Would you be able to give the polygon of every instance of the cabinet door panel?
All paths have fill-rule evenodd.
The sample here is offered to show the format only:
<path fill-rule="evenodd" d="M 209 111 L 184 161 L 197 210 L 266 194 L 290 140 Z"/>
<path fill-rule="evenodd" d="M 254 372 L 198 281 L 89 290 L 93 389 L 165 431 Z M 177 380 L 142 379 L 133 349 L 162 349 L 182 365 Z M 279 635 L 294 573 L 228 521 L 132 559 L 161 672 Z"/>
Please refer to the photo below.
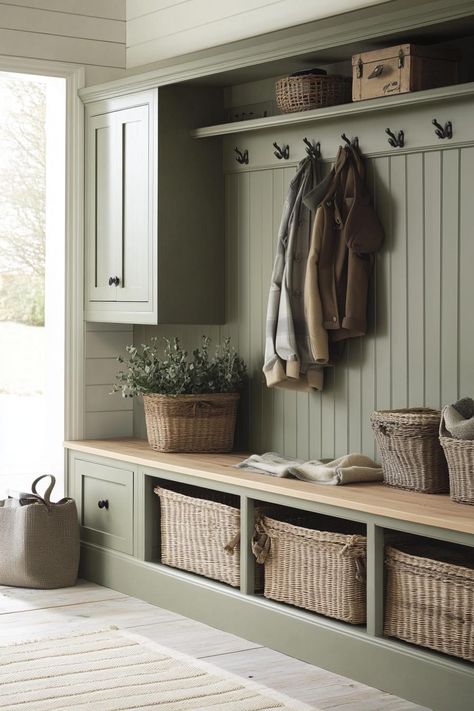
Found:
<path fill-rule="evenodd" d="M 89 290 L 89 301 L 115 301 L 117 289 L 109 284 L 110 277 L 119 276 L 120 262 L 116 247 L 121 234 L 122 210 L 121 174 L 122 154 L 122 147 L 117 129 L 117 124 L 113 114 L 94 117 L 90 121 L 88 133 L 88 149 L 89 155 L 87 177 L 88 213 L 87 238 Z"/>
<path fill-rule="evenodd" d="M 119 247 L 120 263 L 120 282 L 117 292 L 117 300 L 129 302 L 147 302 L 150 297 L 150 290 L 152 255 L 152 219 L 151 194 L 152 176 L 150 172 L 149 111 L 148 104 L 122 111 L 117 114 L 121 136 L 122 154 L 122 225 L 121 242 Z"/>

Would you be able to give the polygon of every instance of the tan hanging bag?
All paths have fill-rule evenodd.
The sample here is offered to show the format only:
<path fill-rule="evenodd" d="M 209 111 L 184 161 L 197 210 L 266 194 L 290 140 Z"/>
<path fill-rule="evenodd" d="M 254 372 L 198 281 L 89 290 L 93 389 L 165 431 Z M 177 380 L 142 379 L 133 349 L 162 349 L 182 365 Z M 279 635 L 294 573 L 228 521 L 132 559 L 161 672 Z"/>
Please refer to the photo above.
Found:
<path fill-rule="evenodd" d="M 73 499 L 65 498 L 56 503 L 49 500 L 56 481 L 53 475 L 44 475 L 39 477 L 32 483 L 32 494 L 23 493 L 17 498 L 8 498 L 0 501 L 0 585 L 45 589 L 72 586 L 76 583 L 79 561 L 79 525 L 76 505 Z M 51 481 L 42 498 L 35 489 L 39 481 L 48 476 Z"/>

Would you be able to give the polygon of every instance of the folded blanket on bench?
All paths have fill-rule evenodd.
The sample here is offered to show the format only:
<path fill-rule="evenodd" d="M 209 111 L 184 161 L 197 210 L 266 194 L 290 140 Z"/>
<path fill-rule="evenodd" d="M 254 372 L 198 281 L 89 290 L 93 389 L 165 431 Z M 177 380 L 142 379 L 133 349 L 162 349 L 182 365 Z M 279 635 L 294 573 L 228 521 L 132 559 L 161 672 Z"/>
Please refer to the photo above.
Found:
<path fill-rule="evenodd" d="M 254 470 L 278 477 L 295 478 L 305 481 L 327 485 L 341 485 L 382 480 L 382 468 L 366 455 L 356 453 L 346 455 L 331 461 L 324 461 L 316 460 L 306 461 L 284 457 L 275 452 L 268 452 L 262 455 L 253 455 L 236 465 L 239 468 Z"/>

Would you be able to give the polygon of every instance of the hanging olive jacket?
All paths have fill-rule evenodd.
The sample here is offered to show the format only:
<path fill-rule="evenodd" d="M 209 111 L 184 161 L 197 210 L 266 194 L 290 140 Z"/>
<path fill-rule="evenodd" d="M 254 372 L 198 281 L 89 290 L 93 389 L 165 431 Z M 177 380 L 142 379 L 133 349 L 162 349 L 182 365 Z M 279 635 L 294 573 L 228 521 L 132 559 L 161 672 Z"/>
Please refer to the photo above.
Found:
<path fill-rule="evenodd" d="M 313 189 L 304 199 L 306 205 L 317 212 L 311 239 L 310 252 L 317 251 L 317 286 L 321 303 L 319 309 L 310 309 L 307 301 L 312 291 L 308 284 L 305 292 L 306 314 L 317 314 L 307 324 L 311 343 L 315 343 L 316 335 L 321 332 L 321 326 L 328 331 L 330 341 L 335 342 L 365 334 L 367 330 L 367 298 L 369 282 L 375 259 L 374 255 L 380 248 L 384 238 L 383 228 L 372 206 L 370 194 L 365 184 L 365 171 L 359 148 L 346 146 L 340 148 L 334 165 L 328 176 Z M 321 319 L 322 324 L 313 319 Z"/>

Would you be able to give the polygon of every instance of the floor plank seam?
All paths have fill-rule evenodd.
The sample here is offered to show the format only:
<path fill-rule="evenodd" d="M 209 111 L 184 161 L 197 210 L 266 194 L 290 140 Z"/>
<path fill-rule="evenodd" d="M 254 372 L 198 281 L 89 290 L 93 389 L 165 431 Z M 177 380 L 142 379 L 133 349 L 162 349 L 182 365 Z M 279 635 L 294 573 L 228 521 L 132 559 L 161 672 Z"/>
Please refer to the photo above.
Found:
<path fill-rule="evenodd" d="M 31 609 L 23 610 L 16 610 L 1 612 L 0 610 L 0 615 L 8 615 L 24 613 L 37 612 L 42 610 L 61 609 L 105 602 L 110 602 L 116 600 L 123 600 L 129 596 L 115 596 L 111 598 L 105 598 L 95 601 L 91 601 L 75 603 L 69 603 L 58 605 L 54 605 L 43 607 L 36 607 Z"/>
<path fill-rule="evenodd" d="M 199 656 L 196 658 L 203 659 L 214 659 L 234 654 L 235 655 L 260 649 L 264 649 L 263 645 L 255 646 L 238 650 L 234 650 L 217 654 L 207 655 L 203 656 Z"/>

